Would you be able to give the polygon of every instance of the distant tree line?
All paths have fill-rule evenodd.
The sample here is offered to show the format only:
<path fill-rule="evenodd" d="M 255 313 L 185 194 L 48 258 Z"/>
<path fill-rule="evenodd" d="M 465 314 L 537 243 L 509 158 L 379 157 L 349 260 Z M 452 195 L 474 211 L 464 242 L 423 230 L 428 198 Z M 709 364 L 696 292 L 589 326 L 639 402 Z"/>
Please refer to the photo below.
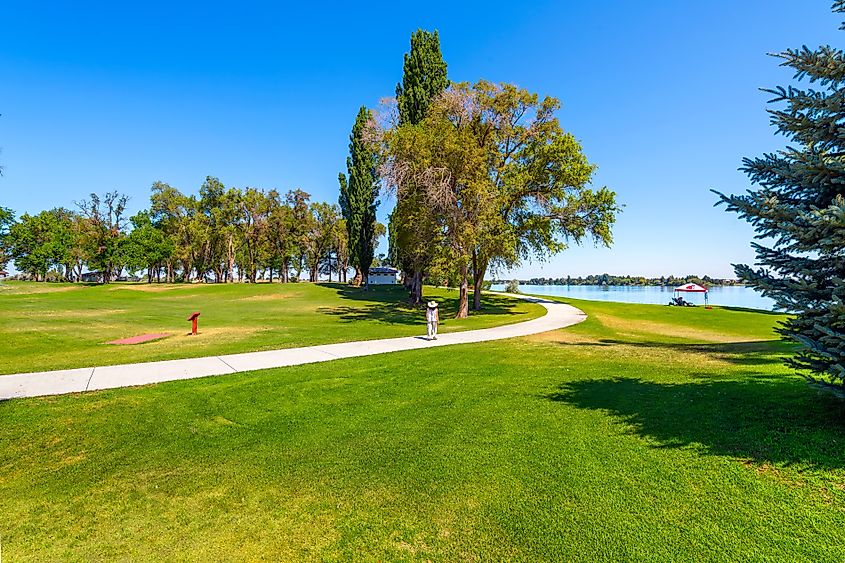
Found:
<path fill-rule="evenodd" d="M 79 282 L 86 278 L 108 283 L 126 274 L 140 273 L 148 282 L 222 282 L 267 280 L 285 282 L 298 280 L 305 274 L 309 280 L 316 281 L 320 275 L 345 281 L 351 266 L 346 222 L 338 205 L 311 201 L 309 194 L 299 189 L 282 193 L 276 190 L 227 187 L 215 177 L 208 177 L 196 195 L 188 195 L 163 182 L 153 183 L 149 208 L 127 217 L 127 196 L 114 192 L 101 195 L 91 194 L 89 199 L 78 202 L 75 209 L 56 208 L 15 218 L 11 210 L 0 208 L 0 269 L 11 260 L 19 272 L 31 279 Z M 376 237 L 385 230 L 379 224 L 370 235 Z M 96 272 L 95 276 L 85 276 L 86 272 Z"/>
<path fill-rule="evenodd" d="M 736 279 L 714 278 L 707 275 L 701 277 L 694 275 L 679 277 L 673 275 L 647 278 L 648 277 L 624 275 L 619 276 L 606 274 L 590 275 L 583 277 L 567 277 L 549 278 L 542 277 L 523 280 L 519 280 L 519 284 L 528 285 L 597 285 L 620 286 L 670 286 L 674 287 L 688 283 L 696 283 L 705 287 L 716 286 L 744 285 L 741 281 Z M 498 284 L 509 283 L 505 280 L 497 280 L 492 283 Z"/>

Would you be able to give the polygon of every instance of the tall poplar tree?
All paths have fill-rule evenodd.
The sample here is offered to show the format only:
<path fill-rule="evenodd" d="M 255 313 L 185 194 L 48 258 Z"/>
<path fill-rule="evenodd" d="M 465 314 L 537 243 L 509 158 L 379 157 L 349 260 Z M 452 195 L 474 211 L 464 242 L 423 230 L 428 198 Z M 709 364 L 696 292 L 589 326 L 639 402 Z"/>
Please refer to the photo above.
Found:
<path fill-rule="evenodd" d="M 372 113 L 363 105 L 359 110 L 350 137 L 349 150 L 350 154 L 347 158 L 348 179 L 344 173 L 339 173 L 340 195 L 339 202 L 347 230 L 349 258 L 356 270 L 356 284 L 362 281 L 368 288 L 368 271 L 373 261 L 375 248 L 376 210 L 378 205 L 379 177 L 377 171 L 377 156 L 372 146 L 365 141 L 364 135 Z"/>
<path fill-rule="evenodd" d="M 412 34 L 410 50 L 404 57 L 402 82 L 396 86 L 396 95 L 400 125 L 417 125 L 423 120 L 432 101 L 448 87 L 447 66 L 442 57 L 438 33 L 419 29 Z M 390 254 L 399 261 L 396 265 L 402 268 L 410 294 L 410 302 L 416 304 L 422 303 L 422 283 L 425 270 L 433 257 L 430 251 L 435 235 L 431 230 L 432 224 L 421 213 L 422 195 L 413 189 L 405 189 L 403 196 L 397 199 L 396 208 L 391 216 L 390 232 L 392 242 L 398 246 L 390 249 Z"/>
<path fill-rule="evenodd" d="M 841 393 L 845 378 L 845 55 L 841 49 L 825 46 L 812 50 L 805 47 L 778 53 L 782 65 L 794 69 L 796 80 L 810 82 L 814 87 L 778 87 L 767 91 L 782 108 L 769 110 L 774 128 L 791 143 L 780 152 L 744 160 L 742 169 L 757 187 L 742 195 L 727 196 L 719 194 L 728 211 L 734 212 L 754 226 L 759 242 L 752 243 L 757 259 L 756 266 L 734 265 L 739 278 L 773 300 L 779 308 L 796 313 L 778 329 L 783 336 L 800 344 L 800 350 L 787 362 L 815 381 L 833 384 Z M 839 0 L 832 6 L 835 12 L 845 12 L 845 1 Z"/>
<path fill-rule="evenodd" d="M 430 32 L 419 29 L 412 34 L 410 51 L 404 55 L 403 76 L 402 82 L 397 85 L 396 94 L 400 124 L 417 124 L 425 118 L 429 106 L 432 100 L 448 87 L 447 66 L 442 57 L 439 41 L 438 31 Z"/>

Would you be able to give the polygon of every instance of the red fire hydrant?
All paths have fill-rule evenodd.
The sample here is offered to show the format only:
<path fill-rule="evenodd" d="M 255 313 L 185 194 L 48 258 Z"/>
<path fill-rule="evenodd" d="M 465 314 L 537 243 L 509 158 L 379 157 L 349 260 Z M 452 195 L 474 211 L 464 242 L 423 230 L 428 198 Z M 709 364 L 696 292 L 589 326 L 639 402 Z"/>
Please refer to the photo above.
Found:
<path fill-rule="evenodd" d="M 197 335 L 198 323 L 198 317 L 200 316 L 200 312 L 194 312 L 186 319 L 192 322 L 192 330 L 191 335 Z"/>

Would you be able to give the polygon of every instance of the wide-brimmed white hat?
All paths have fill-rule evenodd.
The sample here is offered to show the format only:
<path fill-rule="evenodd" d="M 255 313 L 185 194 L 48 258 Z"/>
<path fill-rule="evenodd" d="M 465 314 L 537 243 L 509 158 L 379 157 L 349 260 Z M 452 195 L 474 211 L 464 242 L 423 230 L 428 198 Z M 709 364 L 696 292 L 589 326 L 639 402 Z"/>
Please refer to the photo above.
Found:
<path fill-rule="evenodd" d="M 428 307 L 431 308 L 437 308 L 438 306 L 437 302 L 433 301 L 429 301 L 428 303 Z"/>

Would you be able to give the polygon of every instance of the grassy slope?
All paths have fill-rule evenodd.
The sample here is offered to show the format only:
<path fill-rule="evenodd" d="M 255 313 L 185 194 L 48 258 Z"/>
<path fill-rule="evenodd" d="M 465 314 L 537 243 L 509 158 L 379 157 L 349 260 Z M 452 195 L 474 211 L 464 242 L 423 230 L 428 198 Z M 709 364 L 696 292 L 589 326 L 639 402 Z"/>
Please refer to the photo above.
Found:
<path fill-rule="evenodd" d="M 400 303 L 404 297 L 401 287 L 379 287 L 367 292 L 339 285 L 290 284 L 176 285 L 119 284 L 105 286 L 23 283 L 0 284 L 0 374 L 192 357 L 418 334 L 425 334 L 423 312 Z M 542 315 L 544 310 L 538 305 L 490 295 L 484 313 L 459 321 L 452 319 L 457 303 L 457 292 L 427 288 L 426 295 L 435 297 L 442 305 L 443 332 L 480 328 L 526 320 Z M 132 346 L 107 345 L 108 341 L 145 333 L 172 332 L 171 338 Z M 193 311 L 201 311 L 199 336 L 187 337 L 190 327 L 186 317 Z"/>
<path fill-rule="evenodd" d="M 90 394 L 0 403 L 0 487 L 3 552 L 11 560 L 132 558 L 206 561 L 232 559 L 453 560 L 458 559 L 587 560 L 720 560 L 841 561 L 845 556 L 841 532 L 845 523 L 845 434 L 841 404 L 810 389 L 778 363 L 785 346 L 771 339 L 775 314 L 586 302 L 572 302 L 591 315 L 585 324 L 523 339 L 426 350 Z"/>

